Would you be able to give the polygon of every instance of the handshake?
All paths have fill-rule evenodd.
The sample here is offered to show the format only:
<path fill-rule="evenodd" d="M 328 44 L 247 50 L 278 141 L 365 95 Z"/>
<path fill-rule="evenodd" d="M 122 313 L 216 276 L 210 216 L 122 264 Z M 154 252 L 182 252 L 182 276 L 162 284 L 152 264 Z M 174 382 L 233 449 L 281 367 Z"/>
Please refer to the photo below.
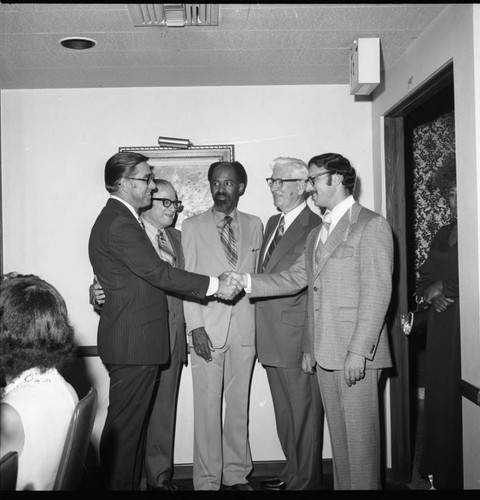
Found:
<path fill-rule="evenodd" d="M 218 277 L 219 281 L 219 287 L 217 291 L 214 295 L 218 298 L 229 301 L 233 300 L 247 285 L 247 280 L 246 276 L 232 271 L 225 271 Z M 105 293 L 98 281 L 95 274 L 93 283 L 89 289 L 89 301 L 98 311 L 105 301 Z"/>
<path fill-rule="evenodd" d="M 229 301 L 234 299 L 247 285 L 247 280 L 246 276 L 232 271 L 226 271 L 218 276 L 219 282 L 219 287 L 216 293 L 215 292 L 215 297 L 225 300 Z"/>

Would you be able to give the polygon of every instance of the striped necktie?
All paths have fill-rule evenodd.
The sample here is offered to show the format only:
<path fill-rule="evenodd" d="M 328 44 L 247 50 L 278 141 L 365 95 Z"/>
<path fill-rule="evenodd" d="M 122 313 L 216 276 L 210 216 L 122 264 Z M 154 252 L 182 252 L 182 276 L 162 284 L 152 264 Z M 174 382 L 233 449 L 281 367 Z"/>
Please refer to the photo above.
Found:
<path fill-rule="evenodd" d="M 175 266 L 176 264 L 176 257 L 166 236 L 164 229 L 159 229 L 157 235 L 157 243 L 159 248 L 160 254 L 162 259 L 170 264 L 170 265 Z"/>
<path fill-rule="evenodd" d="M 225 216 L 222 220 L 223 226 L 221 229 L 220 238 L 225 252 L 228 260 L 232 269 L 235 269 L 238 257 L 237 250 L 235 235 L 231 226 L 232 220 L 232 216 Z"/>
<path fill-rule="evenodd" d="M 279 223 L 274 236 L 266 252 L 262 268 L 264 272 L 266 267 L 266 266 L 276 246 L 284 233 L 285 218 L 283 213 L 280 218 Z"/>

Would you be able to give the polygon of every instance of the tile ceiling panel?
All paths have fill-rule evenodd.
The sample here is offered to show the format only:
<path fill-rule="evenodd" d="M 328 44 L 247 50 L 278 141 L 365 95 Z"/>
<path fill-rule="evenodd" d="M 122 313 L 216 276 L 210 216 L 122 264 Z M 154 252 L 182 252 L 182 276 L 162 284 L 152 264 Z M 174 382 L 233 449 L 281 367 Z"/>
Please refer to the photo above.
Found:
<path fill-rule="evenodd" d="M 240 85 L 310 84 L 349 84 L 349 49 L 353 40 L 359 37 L 380 37 L 383 63 L 386 69 L 411 45 L 445 8 L 455 8 L 454 4 L 219 4 L 219 26 L 174 28 L 158 27 L 134 27 L 127 4 L 0 4 L 0 88 L 69 88 L 84 87 Z M 81 36 L 95 39 L 98 45 L 87 51 L 72 51 L 61 46 L 58 40 L 69 36 Z"/>

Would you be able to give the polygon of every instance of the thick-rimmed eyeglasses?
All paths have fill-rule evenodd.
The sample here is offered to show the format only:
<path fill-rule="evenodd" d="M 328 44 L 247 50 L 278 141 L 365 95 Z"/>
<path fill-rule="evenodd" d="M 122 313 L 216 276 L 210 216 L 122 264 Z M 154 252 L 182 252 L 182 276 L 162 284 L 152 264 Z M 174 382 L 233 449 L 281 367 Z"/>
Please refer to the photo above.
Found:
<path fill-rule="evenodd" d="M 162 201 L 164 208 L 168 208 L 173 205 L 174 209 L 178 210 L 182 205 L 182 201 L 178 200 L 172 200 L 164 198 L 154 197 L 153 196 L 151 200 Z"/>
<path fill-rule="evenodd" d="M 154 175 L 151 175 L 147 178 L 143 178 L 125 177 L 126 178 L 132 180 L 137 180 L 142 181 L 147 183 L 147 186 L 152 180 L 153 182 L 155 178 Z"/>
<path fill-rule="evenodd" d="M 305 179 L 291 179 L 271 178 L 266 178 L 266 181 L 269 187 L 281 188 L 283 187 L 283 183 L 288 182 L 305 181 Z"/>
<path fill-rule="evenodd" d="M 315 185 L 315 179 L 327 174 L 331 174 L 331 172 L 327 171 L 325 171 L 312 176 L 309 176 L 307 179 L 310 184 L 314 187 Z"/>

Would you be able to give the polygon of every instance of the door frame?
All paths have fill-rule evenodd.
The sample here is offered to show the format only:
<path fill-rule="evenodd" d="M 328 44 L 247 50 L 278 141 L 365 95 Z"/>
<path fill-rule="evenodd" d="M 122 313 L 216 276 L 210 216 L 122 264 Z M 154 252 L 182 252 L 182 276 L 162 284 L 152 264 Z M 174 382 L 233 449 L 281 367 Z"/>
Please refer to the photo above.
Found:
<path fill-rule="evenodd" d="M 400 314 L 409 309 L 407 270 L 407 245 L 405 193 L 406 142 L 405 135 L 405 120 L 410 113 L 453 82 L 453 61 L 436 73 L 416 91 L 404 99 L 386 113 L 384 117 L 386 217 L 390 224 L 394 235 L 395 267 L 393 282 L 392 305 L 389 312 L 388 322 L 391 328 L 391 344 L 394 368 L 390 381 L 391 437 L 392 482 L 410 483 L 412 476 L 413 453 L 412 445 L 410 364 L 408 338 L 401 333 Z"/>

